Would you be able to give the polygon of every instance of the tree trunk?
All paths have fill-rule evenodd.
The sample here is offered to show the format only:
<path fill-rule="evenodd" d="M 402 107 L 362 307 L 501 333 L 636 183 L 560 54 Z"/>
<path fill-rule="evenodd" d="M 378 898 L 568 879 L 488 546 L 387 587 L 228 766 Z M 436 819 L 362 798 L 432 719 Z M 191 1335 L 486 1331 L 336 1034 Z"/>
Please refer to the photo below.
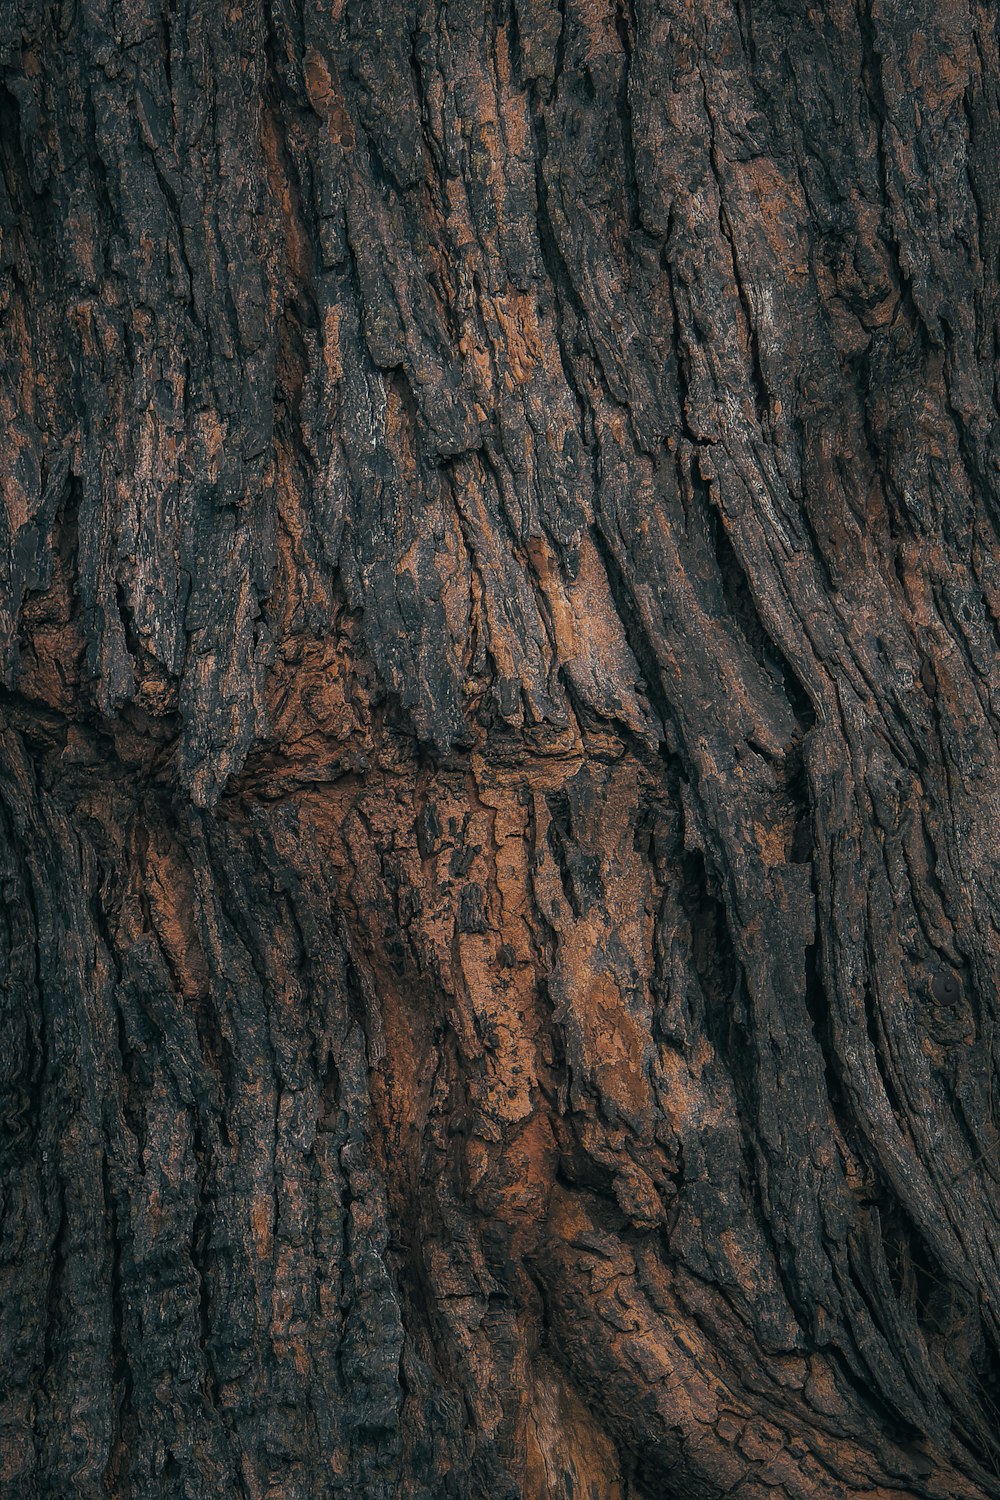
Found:
<path fill-rule="evenodd" d="M 0 670 L 0 1077 L 0 1491 L 6 1497 L 543 1500 L 979 1499 L 1000 1494 L 1000 1133 L 994 1114 L 1000 890 L 998 445 L 1000 38 L 987 0 L 497 0 L 7 1 L 0 32 L 0 415 Z"/>

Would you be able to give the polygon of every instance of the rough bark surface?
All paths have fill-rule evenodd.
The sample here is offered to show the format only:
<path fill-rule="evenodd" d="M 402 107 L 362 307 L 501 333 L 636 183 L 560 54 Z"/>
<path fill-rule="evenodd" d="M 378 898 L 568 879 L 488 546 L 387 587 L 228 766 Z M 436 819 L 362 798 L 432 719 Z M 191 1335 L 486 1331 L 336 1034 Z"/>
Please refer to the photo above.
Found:
<path fill-rule="evenodd" d="M 6 0 L 0 25 L 0 671 L 0 1150 L 0 1491 L 5 1497 L 671 1500 L 974 1500 L 1000 1495 L 997 1060 L 1000 578 L 997 427 L 1000 102 L 997 9 L 986 0 L 322 0 Z"/>

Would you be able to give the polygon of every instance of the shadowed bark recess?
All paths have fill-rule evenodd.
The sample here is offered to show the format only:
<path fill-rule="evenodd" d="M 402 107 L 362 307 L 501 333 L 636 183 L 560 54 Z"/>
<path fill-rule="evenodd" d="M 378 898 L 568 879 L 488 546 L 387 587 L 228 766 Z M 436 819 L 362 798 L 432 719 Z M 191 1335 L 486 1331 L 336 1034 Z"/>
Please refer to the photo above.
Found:
<path fill-rule="evenodd" d="M 994 1106 L 1000 901 L 998 441 L 1000 38 L 987 0 L 239 0 L 4 0 L 0 39 L 0 1494 L 112 1500 L 975 1500 L 1000 1496 L 1000 1132 Z"/>

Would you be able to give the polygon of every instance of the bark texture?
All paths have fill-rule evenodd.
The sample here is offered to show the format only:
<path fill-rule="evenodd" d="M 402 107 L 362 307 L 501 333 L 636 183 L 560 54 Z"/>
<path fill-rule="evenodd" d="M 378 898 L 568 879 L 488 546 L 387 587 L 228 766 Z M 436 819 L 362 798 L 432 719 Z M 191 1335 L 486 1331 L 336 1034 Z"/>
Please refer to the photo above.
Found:
<path fill-rule="evenodd" d="M 466 1500 L 979 1500 L 1000 1495 L 997 1059 L 1000 577 L 997 434 L 1000 76 L 996 7 L 986 0 L 5 0 L 0 25 L 0 671 L 0 1370 L 0 1493 L 141 1500 Z"/>

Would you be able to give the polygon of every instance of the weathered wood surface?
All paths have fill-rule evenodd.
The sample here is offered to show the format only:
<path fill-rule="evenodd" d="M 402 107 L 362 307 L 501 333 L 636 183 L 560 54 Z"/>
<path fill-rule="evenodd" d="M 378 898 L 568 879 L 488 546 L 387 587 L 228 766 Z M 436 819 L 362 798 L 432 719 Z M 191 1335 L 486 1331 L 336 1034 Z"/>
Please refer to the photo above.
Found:
<path fill-rule="evenodd" d="M 632 3 L 183 0 L 7 0 L 0 25 L 0 552 L 2 1008 L 0 1012 L 0 1494 L 13 1497 L 738 1500 L 974 1500 L 1000 1494 L 997 1050 L 998 893 L 998 12 L 984 0 L 636 0 Z"/>

